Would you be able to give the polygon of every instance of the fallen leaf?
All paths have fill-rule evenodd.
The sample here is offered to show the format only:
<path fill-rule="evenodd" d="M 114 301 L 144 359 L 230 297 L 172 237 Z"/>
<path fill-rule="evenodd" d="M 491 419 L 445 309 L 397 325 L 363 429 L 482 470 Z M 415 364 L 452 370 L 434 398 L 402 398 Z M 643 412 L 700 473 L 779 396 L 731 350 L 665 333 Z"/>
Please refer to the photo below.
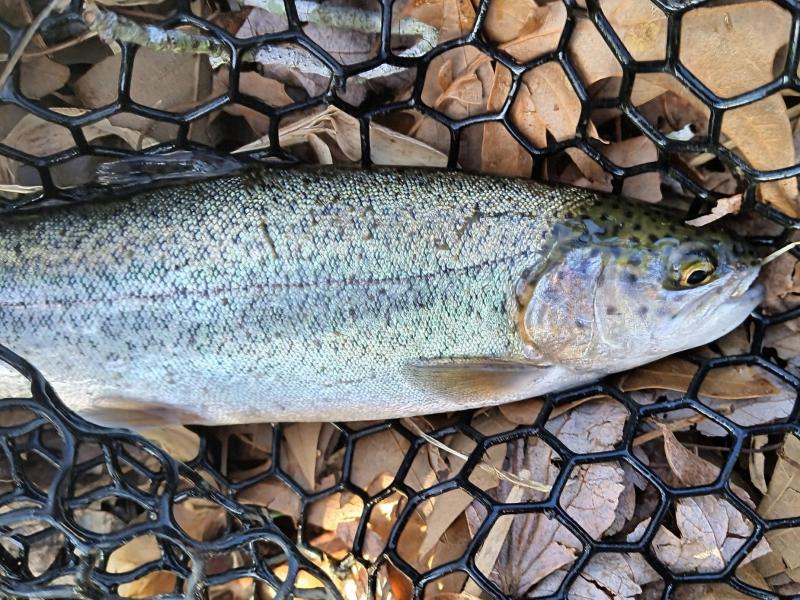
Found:
<path fill-rule="evenodd" d="M 666 57 L 667 29 L 667 18 L 665 13 L 649 0 L 604 0 L 602 4 L 603 13 L 612 25 L 615 31 L 635 61 L 655 61 L 662 60 Z"/>
<path fill-rule="evenodd" d="M 139 433 L 149 440 L 153 442 L 161 448 L 174 459 L 183 462 L 187 462 L 197 457 L 201 443 L 200 436 L 194 432 L 183 426 L 179 425 L 156 427 L 140 429 Z"/>
<path fill-rule="evenodd" d="M 752 533 L 753 525 L 725 499 L 710 495 L 675 500 L 675 517 L 680 536 L 676 535 L 664 526 L 659 527 L 653 541 L 654 552 L 668 567 L 680 573 L 693 572 L 703 573 L 719 571 Z M 719 474 L 719 468 L 686 449 L 666 427 L 662 427 L 665 454 L 670 468 L 683 486 L 698 486 L 708 484 L 716 480 Z M 748 562 L 769 552 L 770 548 L 766 540 L 762 538 L 744 561 Z M 731 490 L 744 501 L 754 506 L 747 492 L 735 484 L 731 484 Z"/>
<path fill-rule="evenodd" d="M 569 597 L 578 600 L 596 600 L 606 598 L 613 600 L 632 600 L 642 597 L 643 586 L 661 579 L 660 575 L 650 566 L 641 554 L 615 553 L 604 553 L 596 553 L 581 571 L 579 575 L 569 592 Z"/>
<path fill-rule="evenodd" d="M 278 108 L 292 104 L 293 100 L 286 92 L 284 83 L 265 77 L 251 71 L 240 73 L 238 91 L 243 94 L 257 99 L 272 107 Z M 255 134 L 261 137 L 268 134 L 270 118 L 261 112 L 240 104 L 227 104 L 222 108 L 226 113 L 243 117 Z M 212 94 L 216 96 L 226 92 L 228 88 L 228 72 L 225 70 L 215 73 Z"/>
<path fill-rule="evenodd" d="M 502 3 L 499 7 L 495 7 L 495 2 L 490 3 L 486 26 L 493 28 L 496 41 L 500 41 L 499 48 L 520 62 L 527 62 L 556 49 L 567 19 L 567 12 L 564 4 L 559 2 L 537 5 L 533 2 L 509 0 Z M 514 17 L 524 15 L 524 20 L 512 24 Z M 491 23 L 494 9 L 498 18 L 495 23 Z M 510 35 L 518 26 L 519 30 L 517 35 Z"/>
<path fill-rule="evenodd" d="M 738 365 L 710 370 L 704 379 L 699 391 L 700 395 L 711 399 L 728 400 L 756 399 L 776 394 L 779 390 L 765 378 L 760 376 L 757 370 L 747 365 Z M 627 392 L 649 389 L 665 389 L 680 392 L 686 392 L 697 370 L 697 366 L 686 360 L 674 357 L 670 357 L 638 368 L 622 375 L 619 380 L 620 389 Z"/>
<path fill-rule="evenodd" d="M 498 408 L 505 418 L 517 425 L 532 425 L 535 421 L 544 406 L 544 400 L 537 398 L 525 400 L 500 405 Z"/>
<path fill-rule="evenodd" d="M 481 172 L 512 177 L 517 176 L 527 176 L 531 174 L 533 161 L 531 156 L 528 152 L 511 134 L 503 123 L 489 122 L 484 125 L 483 139 L 481 149 Z M 487 110 L 494 113 L 501 110 L 509 94 L 511 83 L 511 72 L 504 66 L 498 63 L 495 67 L 494 77 L 487 102 Z M 514 115 L 524 108 L 523 103 L 518 101 L 511 107 L 512 122 L 518 122 Z M 526 135 L 530 135 L 531 131 L 525 131 Z M 544 135 L 544 125 L 541 133 Z"/>
<path fill-rule="evenodd" d="M 546 12 L 547 6 L 539 7 L 534 0 L 496 0 L 489 4 L 483 27 L 485 33 L 490 42 L 501 43 L 517 39 L 527 29 L 533 28 L 538 29 L 537 17 L 539 12 Z"/>
<path fill-rule="evenodd" d="M 281 453 L 282 467 L 294 480 L 306 490 L 312 492 L 316 490 L 316 466 L 318 458 L 318 444 L 322 423 L 292 423 L 283 427 L 284 452 Z"/>
<path fill-rule="evenodd" d="M 360 125 L 357 119 L 335 107 L 331 106 L 322 112 L 280 128 L 279 135 L 281 146 L 286 149 L 302 144 L 309 144 L 315 162 L 326 165 L 335 162 L 355 162 L 361 159 Z M 415 139 L 398 133 L 378 124 L 372 123 L 369 128 L 371 157 L 374 163 L 384 165 L 442 167 L 447 165 L 447 156 Z M 270 148 L 270 139 L 266 136 L 254 142 L 239 148 L 234 152 L 242 152 Z M 331 151 L 337 150 L 336 156 Z"/>
<path fill-rule="evenodd" d="M 494 75 L 489 57 L 470 44 L 446 51 L 432 59 L 428 67 L 421 97 L 425 104 L 453 119 L 463 119 L 485 113 Z M 474 8 L 470 0 L 441 0 L 441 22 L 439 33 L 439 42 L 463 36 L 472 29 L 476 17 Z M 463 167 L 473 170 L 479 169 L 483 127 L 469 127 L 462 132 L 460 148 L 459 161 Z M 424 114 L 409 134 L 435 148 L 449 148 L 449 131 L 445 131 L 448 139 L 440 139 L 441 129 L 435 126 L 436 120 Z M 423 3 L 408 3 L 418 5 Z"/>
<path fill-rule="evenodd" d="M 762 306 L 766 314 L 777 314 L 795 307 L 800 304 L 800 261 L 791 254 L 784 254 L 763 267 L 760 281 L 766 286 L 766 294 Z M 797 330 L 799 324 L 795 321 L 789 321 L 787 326 L 793 330 Z M 794 234 L 789 237 L 788 242 L 800 240 L 800 235 Z"/>
<path fill-rule="evenodd" d="M 645 136 L 638 136 L 604 146 L 601 151 L 611 161 L 621 167 L 630 167 L 642 164 L 657 162 L 658 154 L 655 144 Z M 622 195 L 652 203 L 657 203 L 662 199 L 661 188 L 661 177 L 658 171 L 654 171 L 626 178 L 623 183 Z M 604 191 L 611 191 L 611 178 L 605 173 L 602 181 L 607 185 L 603 186 Z"/>
<path fill-rule="evenodd" d="M 742 194 L 735 195 L 717 200 L 715 205 L 709 214 L 705 215 L 686 221 L 687 224 L 698 227 L 706 225 L 730 214 L 737 214 L 741 208 L 742 198 Z"/>
<path fill-rule="evenodd" d="M 666 426 L 661 426 L 663 437 L 664 451 L 669 467 L 678 478 L 681 484 L 686 487 L 707 485 L 715 482 L 719 474 L 719 467 L 705 460 L 682 445 L 671 431 Z M 735 484 L 731 484 L 731 490 L 744 501 L 754 507 L 755 506 L 746 491 Z"/>
<path fill-rule="evenodd" d="M 8 145 L 34 156 L 45 156 L 63 151 L 75 146 L 74 138 L 68 129 L 49 121 L 44 120 L 33 114 L 27 114 L 16 124 L 3 141 Z M 105 118 L 80 128 L 88 142 L 107 136 L 113 136 L 123 140 L 131 149 L 139 149 L 158 143 L 156 140 L 129 128 L 117 126 Z M 16 178 L 16 169 L 12 167 L 12 163 L 6 156 L 0 156 L 0 183 L 14 183 Z M 49 110 L 67 116 L 79 116 L 88 111 L 76 108 L 60 107 Z"/>
<path fill-rule="evenodd" d="M 749 472 L 753 485 L 763 494 L 768 494 L 768 487 L 766 483 L 765 472 L 765 453 L 759 450 L 768 444 L 769 439 L 767 435 L 755 435 L 751 440 L 751 450 L 748 463 Z"/>
<path fill-rule="evenodd" d="M 37 57 L 29 60 L 22 60 L 20 68 L 20 90 L 26 97 L 37 100 L 58 90 L 66 84 L 70 75 L 70 68 L 45 57 Z"/>
<path fill-rule="evenodd" d="M 192 539 L 199 541 L 207 541 L 215 539 L 224 529 L 229 515 L 223 507 L 215 503 L 202 498 L 191 498 L 173 505 L 172 509 L 176 522 Z"/>
<path fill-rule="evenodd" d="M 539 512 L 501 516 L 493 527 L 507 528 L 509 532 L 491 571 L 486 573 L 507 595 L 521 596 L 539 588 L 533 587 L 563 567 L 572 564 L 582 547 L 580 541 L 557 521 Z M 579 465 L 573 471 L 559 498 L 559 503 L 594 539 L 600 539 L 616 520 L 616 508 L 619 496 L 624 490 L 624 472 L 619 466 L 610 464 Z M 557 454 L 538 437 L 512 441 L 510 457 L 503 467 L 516 475 L 524 471 L 534 480 L 550 484 L 556 479 L 558 469 L 553 462 Z M 476 530 L 486 515 L 485 507 L 478 503 L 472 503 L 466 513 L 472 531 Z M 511 495 L 514 486 L 505 480 L 490 493 L 497 499 L 503 501 Z M 540 501 L 545 498 L 543 492 L 527 489 L 521 495 L 522 501 Z"/>
<path fill-rule="evenodd" d="M 785 435 L 783 448 L 778 452 L 777 461 L 766 494 L 758 506 L 758 514 L 766 519 L 780 519 L 800 516 L 800 439 L 791 432 Z M 784 528 L 767 532 L 766 537 L 772 552 L 766 556 L 757 560 L 755 564 L 760 573 L 765 577 L 770 578 L 783 573 L 796 582 L 800 582 L 800 554 L 796 551 L 800 543 L 800 528 Z"/>
<path fill-rule="evenodd" d="M 288 516 L 296 523 L 299 518 L 301 503 L 300 497 L 282 482 L 275 478 L 255 483 L 241 490 L 236 496 L 236 500 L 241 503 L 265 507 L 278 514 Z"/>
<path fill-rule="evenodd" d="M 623 430 L 626 420 L 629 415 L 628 410 L 620 403 L 605 396 L 604 398 L 583 403 L 565 414 L 550 419 L 546 425 L 547 429 L 556 435 L 561 442 L 574 452 L 581 453 L 599 452 L 612 450 L 622 439 Z"/>
<path fill-rule="evenodd" d="M 148 563 L 158 561 L 161 557 L 161 551 L 156 537 L 151 534 L 147 534 L 135 538 L 116 549 L 110 554 L 105 570 L 110 573 L 126 573 Z M 174 589 L 176 577 L 174 573 L 158 570 L 147 574 L 133 581 L 120 585 L 119 594 L 126 597 L 140 598 L 169 593 Z"/>
<path fill-rule="evenodd" d="M 353 453 L 353 463 L 350 480 L 353 484 L 365 490 L 383 473 L 396 474 L 410 446 L 407 439 L 392 429 L 370 435 L 357 441 Z"/>
<path fill-rule="evenodd" d="M 200 56 L 183 53 L 162 52 L 142 47 L 137 50 L 131 77 L 131 92 L 133 100 L 147 106 L 179 112 L 193 108 L 203 99 L 208 98 L 211 92 L 211 75 L 207 60 Z M 121 57 L 115 53 L 95 65 L 74 82 L 74 91 L 81 105 L 92 109 L 107 106 L 117 99 Z M 175 138 L 175 125 L 124 112 L 108 117 L 113 125 L 145 133 L 160 142 Z M 181 77 L 176 78 L 175 73 L 181 73 Z"/>
<path fill-rule="evenodd" d="M 662 525 L 657 531 L 652 543 L 653 550 L 658 558 L 671 570 L 677 573 L 708 573 L 722 570 L 727 562 L 749 537 L 752 533 L 754 527 L 728 501 L 714 496 L 698 496 L 687 498 L 680 498 L 675 503 L 675 516 L 680 536 L 676 535 Z M 763 538 L 743 561 L 748 562 L 769 552 L 769 546 Z"/>

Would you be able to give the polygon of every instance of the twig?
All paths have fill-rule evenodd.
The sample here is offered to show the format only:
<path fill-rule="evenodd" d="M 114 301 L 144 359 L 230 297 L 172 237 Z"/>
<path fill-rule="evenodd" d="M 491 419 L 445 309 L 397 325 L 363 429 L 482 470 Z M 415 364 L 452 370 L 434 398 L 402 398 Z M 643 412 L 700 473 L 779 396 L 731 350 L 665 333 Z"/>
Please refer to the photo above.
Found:
<path fill-rule="evenodd" d="M 670 431 L 675 431 L 708 419 L 708 417 L 702 414 L 698 414 L 694 416 L 666 423 L 658 423 L 663 425 Z M 663 429 L 659 429 L 642 434 L 633 439 L 633 447 L 638 446 L 663 436 Z M 734 407 L 732 403 L 714 409 L 717 413 L 724 414 L 732 412 Z"/>
<path fill-rule="evenodd" d="M 88 27 L 95 32 L 107 43 L 112 41 L 132 43 L 157 50 L 184 53 L 208 55 L 211 66 L 215 68 L 230 62 L 230 55 L 226 46 L 216 39 L 208 35 L 189 33 L 179 30 L 166 30 L 154 25 L 143 25 L 124 16 L 92 5 L 87 5 L 83 17 Z M 306 0 L 297 0 L 296 7 L 300 21 L 341 29 L 376 34 L 381 32 L 382 15 L 378 12 L 339 6 L 328 6 Z M 307 53 L 288 46 L 267 46 L 245 52 L 242 58 L 243 62 L 257 62 L 267 64 L 279 64 L 308 73 L 330 77 L 331 71 L 327 65 Z M 392 27 L 392 35 L 420 37 L 413 47 L 397 52 L 398 56 L 407 57 L 421 56 L 436 46 L 438 39 L 438 29 L 412 18 L 404 18 Z M 365 73 L 354 76 L 355 80 L 373 79 L 404 71 L 405 67 L 383 64 Z M 278 15 L 285 15 L 283 0 L 245 0 L 245 4 Z"/>
<path fill-rule="evenodd" d="M 37 51 L 24 53 L 21 58 L 23 61 L 27 59 L 36 58 L 46 56 L 74 46 L 82 42 L 97 36 L 97 33 L 93 31 L 87 31 L 80 35 L 55 45 Z M 0 54 L 0 63 L 9 60 L 9 54 Z"/>
<path fill-rule="evenodd" d="M 515 485 L 548 494 L 553 487 L 527 478 L 521 477 L 507 471 L 501 470 L 487 462 L 484 459 L 475 466 Z M 470 457 L 450 447 L 422 431 L 417 424 L 410 419 L 404 419 L 404 423 L 417 435 L 429 443 L 442 450 L 465 461 Z"/>
<path fill-rule="evenodd" d="M 295 0 L 295 7 L 300 21 L 341 29 L 373 34 L 381 33 L 382 15 L 378 12 L 349 7 L 327 5 L 307 0 Z M 411 57 L 421 56 L 435 47 L 438 41 L 438 29 L 414 18 L 406 17 L 393 26 L 391 31 L 392 35 L 420 37 L 419 41 L 412 47 L 398 52 L 398 56 Z M 259 8 L 276 15 L 286 15 L 283 0 L 244 0 L 244 4 L 252 7 Z"/>
<path fill-rule="evenodd" d="M 38 30 L 44 20 L 60 5 L 66 5 L 66 0 L 51 0 L 33 20 L 14 50 L 0 75 L 0 90 L 4 86 L 19 61 L 22 57 L 27 46 Z"/>
<path fill-rule="evenodd" d="M 156 50 L 178 53 L 201 54 L 209 55 L 210 58 L 223 59 L 228 63 L 230 59 L 227 47 L 215 38 L 205 35 L 191 33 L 175 29 L 168 30 L 152 25 L 143 25 L 111 11 L 103 10 L 93 5 L 87 5 L 83 14 L 84 21 L 91 30 L 96 32 L 104 42 L 109 43 L 113 41 L 131 43 Z"/>

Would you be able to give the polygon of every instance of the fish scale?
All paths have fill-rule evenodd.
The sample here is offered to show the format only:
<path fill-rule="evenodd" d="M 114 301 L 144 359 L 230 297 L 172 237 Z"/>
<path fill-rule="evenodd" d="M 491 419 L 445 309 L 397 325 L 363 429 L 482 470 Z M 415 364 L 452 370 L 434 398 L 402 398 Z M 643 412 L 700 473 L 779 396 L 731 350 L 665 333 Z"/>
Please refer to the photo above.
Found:
<path fill-rule="evenodd" d="M 524 180 L 422 170 L 286 169 L 264 168 L 234 176 L 158 190 L 123 201 L 92 203 L 4 220 L 0 225 L 0 332 L 2 342 L 37 363 L 69 406 L 100 421 L 131 412 L 130 423 L 142 418 L 208 423 L 292 420 L 374 419 L 454 410 L 517 399 L 521 392 L 484 393 L 467 389 L 446 393 L 409 376 L 409 365 L 466 357 L 518 361 L 530 359 L 529 339 L 520 335 L 516 291 L 522 281 L 552 258 L 559 224 L 574 232 L 582 220 L 612 216 L 617 229 L 600 228 L 617 240 L 637 225 L 624 217 L 625 205 L 608 199 L 601 215 L 598 195 L 581 189 L 547 186 Z M 525 394 L 546 392 L 593 378 L 599 373 L 555 366 L 525 388 Z M 0 394 L 13 393 L 11 378 L 0 378 Z"/>

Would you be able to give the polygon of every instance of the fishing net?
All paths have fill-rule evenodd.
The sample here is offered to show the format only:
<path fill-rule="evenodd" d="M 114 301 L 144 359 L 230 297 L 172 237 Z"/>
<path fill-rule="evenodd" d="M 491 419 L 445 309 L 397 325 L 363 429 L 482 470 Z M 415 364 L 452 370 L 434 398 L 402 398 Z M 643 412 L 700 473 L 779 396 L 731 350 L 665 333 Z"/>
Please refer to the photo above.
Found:
<path fill-rule="evenodd" d="M 200 452 L 183 458 L 132 432 L 99 428 L 70 413 L 35 368 L 4 347 L 0 358 L 31 381 L 31 396 L 0 401 L 0 594 L 12 598 L 106 598 L 146 596 L 154 581 L 163 598 L 372 597 L 470 597 L 637 597 L 644 592 L 649 597 L 775 597 L 763 578 L 771 573 L 790 586 L 799 565 L 785 564 L 800 523 L 798 502 L 757 508 L 737 477 L 761 447 L 779 446 L 766 470 L 785 475 L 785 489 L 796 489 L 798 375 L 792 364 L 781 358 L 773 331 L 800 317 L 799 307 L 768 315 L 755 313 L 746 326 L 746 347 L 686 358 L 692 366 L 680 393 L 657 395 L 645 402 L 615 377 L 576 391 L 550 395 L 502 431 L 482 426 L 478 412 L 431 419 L 424 430 L 410 421 L 326 425 L 323 429 L 338 461 L 322 485 L 308 485 L 287 462 L 287 430 L 297 425 L 272 425 L 261 429 L 260 466 L 234 478 L 227 470 L 227 456 L 240 450 L 198 428 Z M 450 130 L 447 168 L 459 167 L 461 142 L 476 125 L 499 124 L 532 156 L 531 175 L 543 177 L 551 159 L 575 148 L 603 166 L 616 193 L 635 177 L 657 171 L 695 197 L 688 216 L 703 214 L 719 195 L 674 158 L 707 153 L 743 182 L 742 211 L 756 213 L 781 227 L 752 239 L 763 246 L 783 246 L 800 222 L 778 203 L 758 200 L 759 189 L 800 174 L 800 164 L 764 172 L 721 139 L 728 113 L 779 95 L 798 89 L 800 11 L 790 2 L 775 3 L 791 14 L 790 39 L 776 78 L 721 98 L 681 61 L 682 24 L 705 2 L 655 2 L 667 23 L 663 56 L 643 59 L 619 38 L 599 3 L 568 0 L 556 47 L 522 62 L 487 39 L 483 28 L 490 3 L 481 1 L 467 33 L 416 53 L 394 51 L 390 21 L 392 2 L 384 0 L 377 55 L 354 64 L 340 64 L 300 19 L 310 3 L 287 3 L 286 26 L 255 38 L 237 38 L 217 21 L 199 18 L 186 2 L 155 25 L 166 31 L 185 26 L 213 41 L 211 54 L 228 68 L 228 85 L 211 101 L 176 112 L 138 102 L 134 83 L 135 40 L 121 40 L 116 94 L 98 107 L 81 113 L 54 112 L 24 93 L 19 65 L 3 87 L 0 102 L 67 128 L 69 148 L 41 157 L 7 144 L 0 145 L 0 155 L 36 174 L 36 184 L 7 199 L 5 210 L 16 211 L 44 202 L 80 200 L 82 190 L 59 184 L 58 169 L 86 157 L 117 158 L 135 151 L 91 142 L 86 129 L 118 114 L 142 116 L 173 127 L 173 139 L 147 147 L 146 154 L 207 147 L 191 136 L 192 124 L 232 103 L 269 118 L 265 144 L 239 155 L 244 160 L 293 160 L 293 153 L 281 147 L 280 122 L 297 112 L 329 104 L 358 120 L 361 163 L 370 167 L 375 134 L 371 124 L 398 110 L 413 109 Z M 510 99 L 523 87 L 525 73 L 548 63 L 559 62 L 580 103 L 574 136 L 537 146 L 521 129 L 511 99 L 484 113 L 455 118 L 423 101 L 423 81 L 432 60 L 463 47 L 474 47 L 494 65 L 505 65 Z M 325 93 L 274 106 L 239 92 L 247 52 L 264 45 L 292 43 L 331 73 Z M 708 134 L 683 138 L 665 135 L 634 102 L 638 75 L 670 73 L 675 84 L 687 88 L 708 111 Z M 685 424 L 715 428 L 722 459 L 711 471 L 674 449 L 666 455 L 678 476 L 672 478 L 639 451 L 641 444 L 668 434 L 648 426 L 654 417 L 679 413 Z M 762 423 L 741 419 L 735 403 L 720 402 L 708 388 L 747 367 L 781 384 L 791 409 Z M 657 147 L 656 160 L 623 167 L 608 158 L 588 127 L 590 114 L 614 108 Z M 620 86 L 609 95 L 589 94 L 569 41 L 581 24 L 577 16 L 589 19 L 618 64 Z M 598 397 L 608 398 L 622 413 L 619 440 L 591 451 L 581 442 L 589 428 L 573 432 L 572 443 L 551 425 L 571 407 L 588 406 Z M 647 513 L 634 531 L 599 529 L 585 516 L 604 507 L 580 493 L 598 481 L 613 490 L 622 471 L 637 485 L 627 491 Z M 408 551 L 407 530 L 424 515 L 426 532 L 439 526 L 432 515 L 437 497 L 463 506 L 460 534 L 450 519 L 431 538 L 433 543 L 461 535 L 459 550 L 425 560 Z M 361 102 L 346 97 L 347 84 L 382 65 L 414 72 L 417 82 L 408 98 Z M 681 546 L 674 540 L 691 536 L 674 523 L 693 510 L 727 523 L 713 548 Z M 367 450 L 377 457 L 385 444 L 400 445 L 404 456 L 378 486 L 353 468 L 354 456 Z M 40 32 L 57 39 L 85 34 L 84 6 L 77 0 L 44 20 Z M 347 519 L 333 512 L 349 529 L 350 547 L 327 545 L 318 509 L 335 500 L 337 507 L 354 506 Z M 437 457 L 458 467 L 426 480 L 419 473 L 419 459 Z M 5 22 L 0 14 L 0 27 L 13 48 L 25 35 L 27 24 Z M 530 450 L 548 448 L 545 468 L 526 462 Z M 258 495 L 292 497 L 291 507 L 254 500 Z M 753 557 L 785 563 L 752 569 Z M 201 528 L 186 515 L 209 514 Z M 765 556 L 762 544 L 768 539 L 772 553 Z M 494 478 L 490 491 L 481 481 Z"/>

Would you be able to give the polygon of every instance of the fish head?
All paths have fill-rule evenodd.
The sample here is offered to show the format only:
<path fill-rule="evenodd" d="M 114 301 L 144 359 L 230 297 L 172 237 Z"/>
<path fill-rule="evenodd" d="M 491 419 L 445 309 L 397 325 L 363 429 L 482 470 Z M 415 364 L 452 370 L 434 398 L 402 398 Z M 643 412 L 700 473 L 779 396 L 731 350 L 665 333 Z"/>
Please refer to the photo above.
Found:
<path fill-rule="evenodd" d="M 619 372 L 686 349 L 702 346 L 724 335 L 741 323 L 763 299 L 763 287 L 756 282 L 762 260 L 751 247 L 718 227 L 698 228 L 688 227 L 667 212 L 651 207 L 625 208 L 617 203 L 617 209 L 596 208 L 594 213 L 563 221 L 554 230 L 554 241 L 543 268 L 518 289 L 517 298 L 523 338 L 530 344 L 531 353 L 545 358 L 547 362 L 567 365 L 578 370 L 604 373 Z"/>

